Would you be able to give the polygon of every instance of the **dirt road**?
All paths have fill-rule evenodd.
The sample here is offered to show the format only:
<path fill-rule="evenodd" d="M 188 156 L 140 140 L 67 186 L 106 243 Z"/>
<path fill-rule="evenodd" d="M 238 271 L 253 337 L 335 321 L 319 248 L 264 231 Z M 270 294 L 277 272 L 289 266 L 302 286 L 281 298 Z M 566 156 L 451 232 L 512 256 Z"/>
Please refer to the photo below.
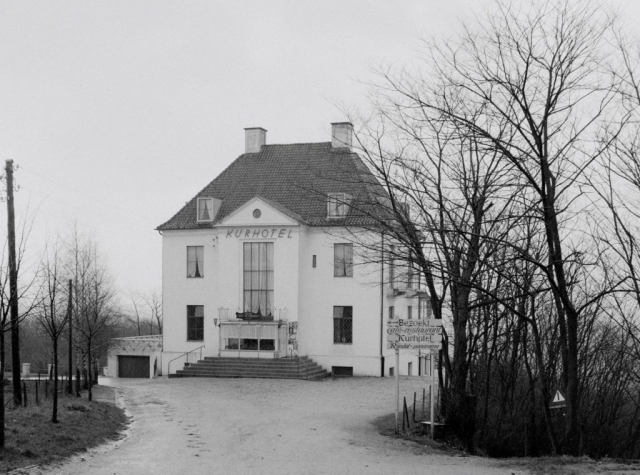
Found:
<path fill-rule="evenodd" d="M 378 435 L 371 423 L 376 417 L 394 411 L 394 385 L 391 379 L 357 378 L 314 382 L 279 380 L 223 379 L 163 379 L 137 380 L 115 379 L 101 382 L 118 388 L 119 399 L 134 419 L 126 438 L 118 442 L 75 457 L 64 465 L 48 469 L 46 473 L 71 475 L 154 474 L 353 474 L 436 474 L 441 475 L 522 473 L 501 467 L 492 461 L 476 457 L 462 457 L 439 455 L 417 444 Z M 414 389 L 421 393 L 425 382 L 415 379 L 402 381 L 402 392 L 412 397 Z"/>

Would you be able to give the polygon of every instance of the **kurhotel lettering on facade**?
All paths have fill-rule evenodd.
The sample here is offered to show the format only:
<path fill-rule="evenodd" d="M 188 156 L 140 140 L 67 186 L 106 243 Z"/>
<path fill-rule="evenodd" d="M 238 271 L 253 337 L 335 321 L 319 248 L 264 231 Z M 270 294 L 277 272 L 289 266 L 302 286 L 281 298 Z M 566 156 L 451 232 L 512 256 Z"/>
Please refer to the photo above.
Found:
<path fill-rule="evenodd" d="M 292 230 L 275 228 L 269 229 L 252 229 L 242 228 L 240 229 L 230 229 L 226 231 L 226 238 L 292 238 Z"/>

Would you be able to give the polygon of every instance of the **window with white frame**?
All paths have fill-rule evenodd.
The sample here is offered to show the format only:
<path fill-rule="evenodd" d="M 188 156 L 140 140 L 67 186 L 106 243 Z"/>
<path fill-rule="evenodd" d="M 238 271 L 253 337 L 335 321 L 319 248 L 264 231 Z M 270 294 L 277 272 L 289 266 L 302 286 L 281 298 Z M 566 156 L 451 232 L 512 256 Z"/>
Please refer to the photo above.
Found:
<path fill-rule="evenodd" d="M 413 262 L 413 253 L 410 252 L 409 256 L 409 260 L 407 264 L 407 289 L 413 289 L 417 287 L 416 273 Z"/>
<path fill-rule="evenodd" d="M 203 262 L 204 246 L 187 246 L 187 277 L 192 278 L 197 278 L 204 277 L 204 266 Z"/>
<path fill-rule="evenodd" d="M 390 246 L 389 251 L 388 268 L 389 266 L 389 285 L 394 289 L 398 288 L 396 277 L 395 258 L 394 260 L 395 254 L 395 250 L 394 246 Z"/>
<path fill-rule="evenodd" d="M 352 196 L 346 193 L 329 193 L 327 201 L 327 214 L 328 218 L 343 218 L 347 216 L 352 198 Z"/>
<path fill-rule="evenodd" d="M 430 299 L 422 297 L 419 298 L 418 317 L 420 319 L 432 319 L 432 312 Z"/>
<path fill-rule="evenodd" d="M 353 326 L 352 324 L 353 320 L 353 306 L 333 306 L 334 336 L 334 344 L 352 344 L 353 338 L 352 332 Z"/>
<path fill-rule="evenodd" d="M 334 277 L 353 277 L 353 244 L 334 244 Z"/>
<path fill-rule="evenodd" d="M 204 338 L 204 305 L 187 305 L 187 341 L 202 341 Z"/>
<path fill-rule="evenodd" d="M 197 198 L 197 222 L 209 222 L 213 221 L 214 217 L 214 198 Z"/>

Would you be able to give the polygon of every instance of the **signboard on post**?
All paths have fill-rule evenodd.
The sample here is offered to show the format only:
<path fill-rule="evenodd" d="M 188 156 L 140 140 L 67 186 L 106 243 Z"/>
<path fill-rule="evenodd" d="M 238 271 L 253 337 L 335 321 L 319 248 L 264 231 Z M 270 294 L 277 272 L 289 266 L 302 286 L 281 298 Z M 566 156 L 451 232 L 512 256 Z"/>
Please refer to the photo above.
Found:
<path fill-rule="evenodd" d="M 550 409 L 556 409 L 565 408 L 566 406 L 566 401 L 564 395 L 559 391 L 561 390 L 557 390 L 553 399 L 549 406 Z"/>
<path fill-rule="evenodd" d="M 441 320 L 405 320 L 399 319 L 387 321 L 387 349 L 409 349 L 432 350 L 439 350 L 441 346 L 442 336 L 442 331 Z"/>
<path fill-rule="evenodd" d="M 436 319 L 424 319 L 410 320 L 396 319 L 398 320 L 387 320 L 387 349 L 395 349 L 396 403 L 396 433 L 398 433 L 399 401 L 399 349 L 422 350 L 440 350 L 443 330 L 442 324 L 442 320 Z M 435 386 L 433 358 L 431 358 L 431 399 L 430 403 L 431 407 L 431 433 L 433 439 L 434 431 L 434 391 Z"/>

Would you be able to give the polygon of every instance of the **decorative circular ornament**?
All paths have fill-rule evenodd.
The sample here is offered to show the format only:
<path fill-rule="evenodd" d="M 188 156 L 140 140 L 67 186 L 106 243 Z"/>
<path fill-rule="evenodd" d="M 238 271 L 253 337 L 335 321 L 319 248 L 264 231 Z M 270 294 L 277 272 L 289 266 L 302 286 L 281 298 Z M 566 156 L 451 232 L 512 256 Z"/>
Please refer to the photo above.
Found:
<path fill-rule="evenodd" d="M 261 210 L 259 209 L 255 209 L 253 212 L 253 217 L 257 219 L 261 217 Z"/>

